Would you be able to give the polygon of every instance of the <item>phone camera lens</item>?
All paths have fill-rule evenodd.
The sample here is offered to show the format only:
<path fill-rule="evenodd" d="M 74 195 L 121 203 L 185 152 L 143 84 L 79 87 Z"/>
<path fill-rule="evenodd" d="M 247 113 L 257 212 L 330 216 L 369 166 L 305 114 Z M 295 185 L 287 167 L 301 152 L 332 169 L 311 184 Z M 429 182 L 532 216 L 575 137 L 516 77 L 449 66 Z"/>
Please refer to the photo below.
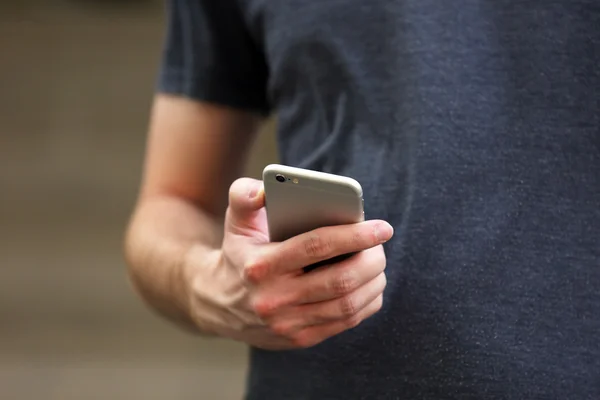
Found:
<path fill-rule="evenodd" d="M 280 174 L 277 174 L 275 178 L 278 182 L 282 183 L 286 181 L 286 180 L 285 176 L 284 176 Z"/>

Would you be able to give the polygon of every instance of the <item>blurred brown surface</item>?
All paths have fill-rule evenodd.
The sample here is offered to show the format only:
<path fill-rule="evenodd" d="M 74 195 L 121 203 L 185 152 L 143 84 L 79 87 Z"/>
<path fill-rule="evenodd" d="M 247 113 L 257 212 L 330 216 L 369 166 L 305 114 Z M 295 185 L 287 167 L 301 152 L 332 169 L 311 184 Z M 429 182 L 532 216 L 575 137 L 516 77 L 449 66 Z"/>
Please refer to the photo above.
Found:
<path fill-rule="evenodd" d="M 0 3 L 0 399 L 240 399 L 245 375 L 246 349 L 242 346 L 224 341 L 197 339 L 182 333 L 150 313 L 130 290 L 121 254 L 122 231 L 135 198 L 140 171 L 148 113 L 163 33 L 162 6 L 160 1 L 113 1 L 100 5 L 92 1 L 24 1 Z M 276 159 L 272 132 L 269 128 L 258 144 L 248 172 L 257 177 L 264 164 Z"/>

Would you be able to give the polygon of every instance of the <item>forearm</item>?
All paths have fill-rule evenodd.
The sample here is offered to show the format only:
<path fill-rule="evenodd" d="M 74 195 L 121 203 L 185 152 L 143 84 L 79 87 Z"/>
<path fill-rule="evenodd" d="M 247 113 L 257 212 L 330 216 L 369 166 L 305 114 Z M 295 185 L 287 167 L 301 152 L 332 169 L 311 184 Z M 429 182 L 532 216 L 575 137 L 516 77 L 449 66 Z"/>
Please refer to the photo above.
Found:
<path fill-rule="evenodd" d="M 211 308 L 212 294 L 203 293 L 216 286 L 211 272 L 218 270 L 223 224 L 222 218 L 228 205 L 228 188 L 241 173 L 261 119 L 253 114 L 181 97 L 158 94 L 152 110 L 140 197 L 126 237 L 125 251 L 133 284 L 148 304 L 167 318 L 198 331 L 200 325 L 206 331 L 206 310 Z M 191 287 L 196 284 L 195 294 L 208 303 L 191 307 L 192 298 Z"/>
<path fill-rule="evenodd" d="M 200 258 L 194 268 L 203 268 L 202 263 L 206 263 L 206 269 L 218 258 L 222 239 L 222 221 L 210 216 L 189 201 L 173 196 L 155 196 L 143 198 L 138 205 L 128 229 L 125 242 L 125 252 L 132 283 L 147 304 L 165 317 L 188 329 L 198 332 L 198 328 L 191 317 L 188 274 L 190 267 L 186 261 L 188 254 L 193 247 L 195 253 L 205 252 L 206 256 Z"/>

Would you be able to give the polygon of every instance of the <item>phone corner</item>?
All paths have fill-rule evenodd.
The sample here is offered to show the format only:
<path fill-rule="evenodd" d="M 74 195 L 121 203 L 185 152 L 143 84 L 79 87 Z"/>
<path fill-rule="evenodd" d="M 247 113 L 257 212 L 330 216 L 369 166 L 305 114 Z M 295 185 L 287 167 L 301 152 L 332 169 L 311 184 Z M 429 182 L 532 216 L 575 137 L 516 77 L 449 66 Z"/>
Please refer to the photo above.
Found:
<path fill-rule="evenodd" d="M 354 192 L 354 194 L 362 199 L 363 195 L 363 190 L 362 186 L 356 179 L 348 177 L 347 180 L 348 187 Z"/>
<path fill-rule="evenodd" d="M 263 168 L 262 175 L 263 181 L 268 176 L 278 169 L 280 167 L 278 164 L 272 163 L 267 165 Z"/>

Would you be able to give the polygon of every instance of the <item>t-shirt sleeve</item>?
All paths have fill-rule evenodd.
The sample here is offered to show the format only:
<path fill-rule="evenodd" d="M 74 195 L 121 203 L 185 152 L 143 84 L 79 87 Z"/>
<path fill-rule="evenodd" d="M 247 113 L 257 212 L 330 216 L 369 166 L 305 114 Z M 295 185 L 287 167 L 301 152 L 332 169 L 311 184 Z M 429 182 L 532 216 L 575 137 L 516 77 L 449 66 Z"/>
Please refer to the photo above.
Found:
<path fill-rule="evenodd" d="M 263 53 L 251 37 L 240 11 L 234 0 L 167 0 L 167 29 L 158 81 L 158 92 L 179 95 L 194 99 L 257 112 L 264 114 L 270 112 L 266 93 L 268 70 Z"/>

